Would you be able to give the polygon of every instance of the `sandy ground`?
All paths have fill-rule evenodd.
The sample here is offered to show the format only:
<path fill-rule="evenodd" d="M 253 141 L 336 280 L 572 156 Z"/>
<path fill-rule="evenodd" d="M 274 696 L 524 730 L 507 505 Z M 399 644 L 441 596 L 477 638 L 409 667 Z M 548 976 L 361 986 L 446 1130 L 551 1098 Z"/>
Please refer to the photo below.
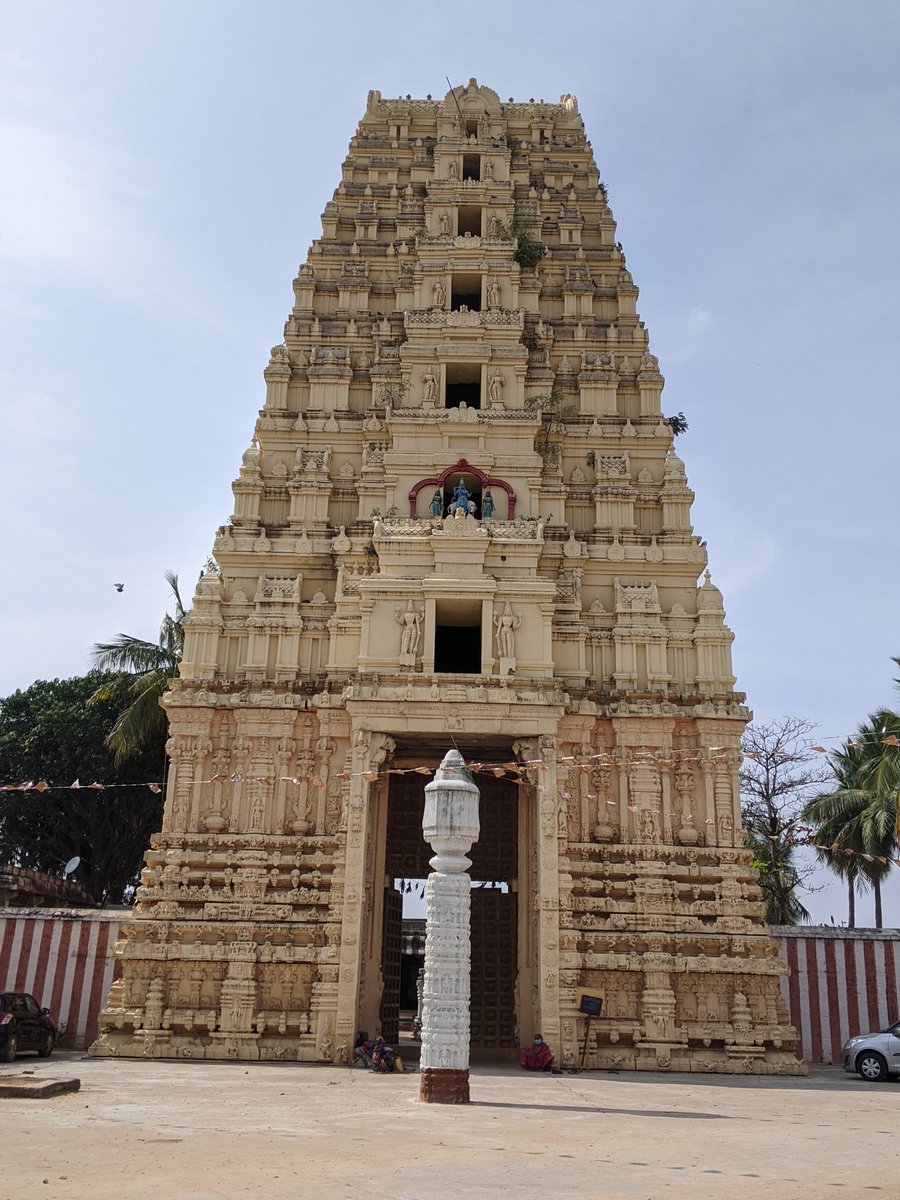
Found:
<path fill-rule="evenodd" d="M 44 1100 L 0 1099 L 0 1200 L 299 1200 L 495 1200 L 577 1200 L 750 1198 L 768 1200 L 900 1197 L 899 1083 L 869 1085 L 834 1068 L 815 1068 L 808 1079 L 751 1079 L 637 1074 L 528 1075 L 510 1067 L 476 1067 L 472 1077 L 472 1104 L 464 1107 L 421 1105 L 416 1074 L 383 1077 L 344 1067 L 96 1060 L 62 1052 L 46 1062 L 22 1055 L 14 1065 L 0 1067 L 0 1077 L 33 1070 L 38 1078 L 81 1077 L 81 1091 Z"/>

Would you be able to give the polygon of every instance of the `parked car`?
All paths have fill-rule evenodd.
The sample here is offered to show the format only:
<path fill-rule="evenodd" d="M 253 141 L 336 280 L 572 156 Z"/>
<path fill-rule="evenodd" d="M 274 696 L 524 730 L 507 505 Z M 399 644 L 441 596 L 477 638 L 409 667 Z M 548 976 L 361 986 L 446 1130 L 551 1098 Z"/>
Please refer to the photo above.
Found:
<path fill-rule="evenodd" d="M 52 1052 L 56 1041 L 57 1029 L 49 1014 L 49 1009 L 40 1007 L 32 995 L 20 992 L 2 992 L 0 996 L 0 1061 L 12 1062 L 21 1050 L 34 1050 L 42 1057 L 48 1057 Z"/>
<path fill-rule="evenodd" d="M 865 1080 L 872 1082 L 882 1081 L 893 1075 L 900 1075 L 900 1021 L 885 1030 L 851 1037 L 845 1044 L 842 1051 L 844 1069 L 849 1072 L 856 1072 Z"/>

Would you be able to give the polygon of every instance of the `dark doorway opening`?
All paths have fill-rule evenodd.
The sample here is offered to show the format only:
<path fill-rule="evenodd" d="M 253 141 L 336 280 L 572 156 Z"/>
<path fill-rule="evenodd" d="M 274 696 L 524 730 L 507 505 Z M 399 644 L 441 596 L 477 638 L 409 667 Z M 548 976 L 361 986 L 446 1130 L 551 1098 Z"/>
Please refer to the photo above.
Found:
<path fill-rule="evenodd" d="M 476 137 L 478 133 L 478 119 L 466 119 L 465 124 L 466 137 Z"/>
<path fill-rule="evenodd" d="M 468 234 L 474 236 L 482 236 L 482 212 L 481 207 L 465 205 L 458 208 L 458 234 L 462 236 Z"/>
<path fill-rule="evenodd" d="M 453 273 L 451 287 L 451 308 L 454 312 L 464 308 L 472 312 L 481 312 L 482 288 L 482 278 L 480 274 L 474 273 Z"/>
<path fill-rule="evenodd" d="M 461 600 L 457 601 L 437 601 L 435 609 L 435 660 L 434 669 L 436 673 L 465 674 L 480 674 L 482 669 L 481 652 L 481 605 L 479 601 Z"/>
<path fill-rule="evenodd" d="M 446 626 L 436 625 L 435 648 L 435 673 L 470 674 L 481 674 L 481 625 L 474 627 Z"/>
<path fill-rule="evenodd" d="M 519 788 L 512 780 L 479 774 L 475 779 L 480 792 L 480 837 L 467 855 L 471 860 L 471 987 L 470 1010 L 471 1046 L 474 1057 L 512 1056 L 517 1044 L 516 982 L 518 966 L 518 830 Z M 402 932 L 398 926 L 405 896 L 393 884 L 411 881 L 413 893 L 430 871 L 431 850 L 421 833 L 426 778 L 412 774 L 390 778 L 386 832 L 385 871 L 392 884 L 385 892 L 393 894 L 391 922 L 398 932 L 382 940 L 382 971 L 385 982 L 381 1012 L 382 1034 L 388 1042 L 402 1040 L 412 1007 L 416 979 L 421 961 L 417 956 L 422 931 L 418 920 L 404 920 Z M 388 989 L 388 979 L 398 983 Z"/>
<path fill-rule="evenodd" d="M 463 170 L 462 174 L 464 180 L 480 181 L 481 177 L 481 155 L 463 155 Z"/>
<path fill-rule="evenodd" d="M 445 403 L 446 408 L 459 407 L 463 402 L 470 408 L 479 409 L 481 396 L 481 364 L 448 364 L 446 368 Z"/>

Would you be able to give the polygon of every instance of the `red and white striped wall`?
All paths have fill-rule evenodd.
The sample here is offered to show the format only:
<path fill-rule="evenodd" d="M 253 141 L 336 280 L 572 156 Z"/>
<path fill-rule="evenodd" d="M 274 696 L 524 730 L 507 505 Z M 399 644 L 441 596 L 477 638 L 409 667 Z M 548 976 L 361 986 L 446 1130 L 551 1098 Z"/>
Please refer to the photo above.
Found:
<path fill-rule="evenodd" d="M 48 1007 L 59 1027 L 66 1029 L 66 1045 L 82 1049 L 97 1037 L 99 1015 L 113 980 L 119 973 L 111 952 L 125 913 L 71 909 L 28 909 L 0 908 L 0 989 L 32 993 L 40 1005 Z"/>
<path fill-rule="evenodd" d="M 803 1056 L 811 1063 L 841 1063 L 841 1047 L 849 1036 L 885 1028 L 900 1018 L 900 930 L 847 930 L 827 927 L 773 927 L 773 932 L 792 973 L 781 981 L 782 993 L 788 1006 L 791 1022 L 799 1030 Z"/>

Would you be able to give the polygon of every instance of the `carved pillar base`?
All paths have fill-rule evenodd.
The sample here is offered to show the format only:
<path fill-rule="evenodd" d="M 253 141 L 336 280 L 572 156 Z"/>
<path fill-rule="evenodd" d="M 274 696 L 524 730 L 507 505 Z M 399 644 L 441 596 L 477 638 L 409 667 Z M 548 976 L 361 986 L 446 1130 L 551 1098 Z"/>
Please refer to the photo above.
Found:
<path fill-rule="evenodd" d="M 426 1068 L 421 1069 L 419 1098 L 423 1103 L 464 1104 L 470 1102 L 469 1081 L 469 1068 L 461 1069 Z"/>

